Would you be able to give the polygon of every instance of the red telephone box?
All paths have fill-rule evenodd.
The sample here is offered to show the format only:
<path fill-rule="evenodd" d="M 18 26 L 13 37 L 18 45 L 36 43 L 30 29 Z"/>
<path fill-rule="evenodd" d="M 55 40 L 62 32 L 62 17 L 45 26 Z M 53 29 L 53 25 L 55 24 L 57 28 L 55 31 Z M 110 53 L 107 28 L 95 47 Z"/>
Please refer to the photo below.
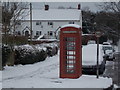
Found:
<path fill-rule="evenodd" d="M 79 78 L 82 74 L 82 53 L 81 38 L 81 30 L 80 26 L 72 24 L 64 26 L 63 26 L 60 31 L 60 78 Z"/>

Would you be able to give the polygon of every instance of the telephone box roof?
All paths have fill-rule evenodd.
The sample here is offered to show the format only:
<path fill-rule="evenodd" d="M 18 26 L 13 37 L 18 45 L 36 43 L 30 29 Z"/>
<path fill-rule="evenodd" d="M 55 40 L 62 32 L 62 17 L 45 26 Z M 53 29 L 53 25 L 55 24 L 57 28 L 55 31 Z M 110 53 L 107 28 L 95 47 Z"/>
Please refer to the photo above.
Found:
<path fill-rule="evenodd" d="M 80 28 L 82 27 L 76 24 L 66 24 L 68 25 L 64 25 L 60 28 L 71 27 Z"/>

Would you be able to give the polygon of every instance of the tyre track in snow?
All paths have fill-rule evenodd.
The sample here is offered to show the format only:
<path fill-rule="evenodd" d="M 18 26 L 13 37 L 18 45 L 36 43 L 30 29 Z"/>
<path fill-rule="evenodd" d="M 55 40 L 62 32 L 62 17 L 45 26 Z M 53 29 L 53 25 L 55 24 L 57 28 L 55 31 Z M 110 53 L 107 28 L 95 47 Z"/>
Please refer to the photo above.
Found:
<path fill-rule="evenodd" d="M 44 73 L 50 72 L 58 68 L 59 65 L 58 62 L 56 62 L 52 64 L 45 65 L 44 67 L 41 67 L 36 70 L 26 74 L 23 75 L 20 75 L 20 76 L 9 77 L 9 78 L 2 79 L 2 81 L 6 81 L 6 80 L 12 80 L 12 79 L 24 79 L 24 78 L 31 78 L 34 77 L 38 75 L 40 77 L 44 78 L 44 77 L 42 77 L 42 76 Z M 45 78 L 46 78 L 46 77 Z"/>

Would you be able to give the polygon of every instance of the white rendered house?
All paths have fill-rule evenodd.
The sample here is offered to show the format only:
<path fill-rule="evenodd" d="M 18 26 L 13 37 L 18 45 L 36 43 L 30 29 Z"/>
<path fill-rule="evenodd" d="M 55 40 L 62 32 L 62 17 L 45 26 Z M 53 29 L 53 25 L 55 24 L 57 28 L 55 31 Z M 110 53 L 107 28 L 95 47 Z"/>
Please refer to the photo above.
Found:
<path fill-rule="evenodd" d="M 33 9 L 32 12 L 32 37 L 34 38 L 44 34 L 45 35 L 49 37 L 47 38 L 54 38 L 55 34 L 56 31 L 62 26 L 66 24 L 76 24 L 82 26 L 82 16 L 80 8 L 76 9 L 49 9 L 49 5 L 47 10 L 45 9 Z M 17 34 L 22 35 L 29 35 L 31 33 L 30 30 L 30 15 L 27 16 L 23 18 L 18 26 L 17 31 L 16 29 Z"/>

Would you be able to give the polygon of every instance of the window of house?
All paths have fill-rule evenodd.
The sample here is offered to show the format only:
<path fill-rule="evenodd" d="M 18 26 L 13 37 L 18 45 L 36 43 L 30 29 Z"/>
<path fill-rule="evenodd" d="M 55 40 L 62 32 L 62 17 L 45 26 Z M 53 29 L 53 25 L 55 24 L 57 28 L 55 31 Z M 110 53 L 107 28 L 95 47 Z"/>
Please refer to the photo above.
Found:
<path fill-rule="evenodd" d="M 41 25 L 41 22 L 36 22 L 36 25 Z"/>
<path fill-rule="evenodd" d="M 48 31 L 48 35 L 50 36 L 53 36 L 53 31 Z"/>
<path fill-rule="evenodd" d="M 53 22 L 48 22 L 48 25 L 53 25 Z"/>
<path fill-rule="evenodd" d="M 69 24 L 74 24 L 74 22 L 72 21 L 70 21 Z"/>
<path fill-rule="evenodd" d="M 39 31 L 36 31 L 36 36 L 40 35 L 39 34 Z"/>
<path fill-rule="evenodd" d="M 21 33 L 22 32 L 18 31 L 18 35 L 21 35 Z"/>
<path fill-rule="evenodd" d="M 30 33 L 29 35 L 29 31 L 25 31 L 25 36 L 28 37 L 29 37 Z"/>
<path fill-rule="evenodd" d="M 41 25 L 41 28 L 43 28 L 43 25 Z"/>
<path fill-rule="evenodd" d="M 21 25 L 21 21 L 20 23 L 18 20 L 17 25 Z"/>
<path fill-rule="evenodd" d="M 39 35 L 43 34 L 41 33 L 43 32 L 39 31 Z"/>
<path fill-rule="evenodd" d="M 36 36 L 38 36 L 42 34 L 42 32 L 40 31 L 36 31 Z"/>

